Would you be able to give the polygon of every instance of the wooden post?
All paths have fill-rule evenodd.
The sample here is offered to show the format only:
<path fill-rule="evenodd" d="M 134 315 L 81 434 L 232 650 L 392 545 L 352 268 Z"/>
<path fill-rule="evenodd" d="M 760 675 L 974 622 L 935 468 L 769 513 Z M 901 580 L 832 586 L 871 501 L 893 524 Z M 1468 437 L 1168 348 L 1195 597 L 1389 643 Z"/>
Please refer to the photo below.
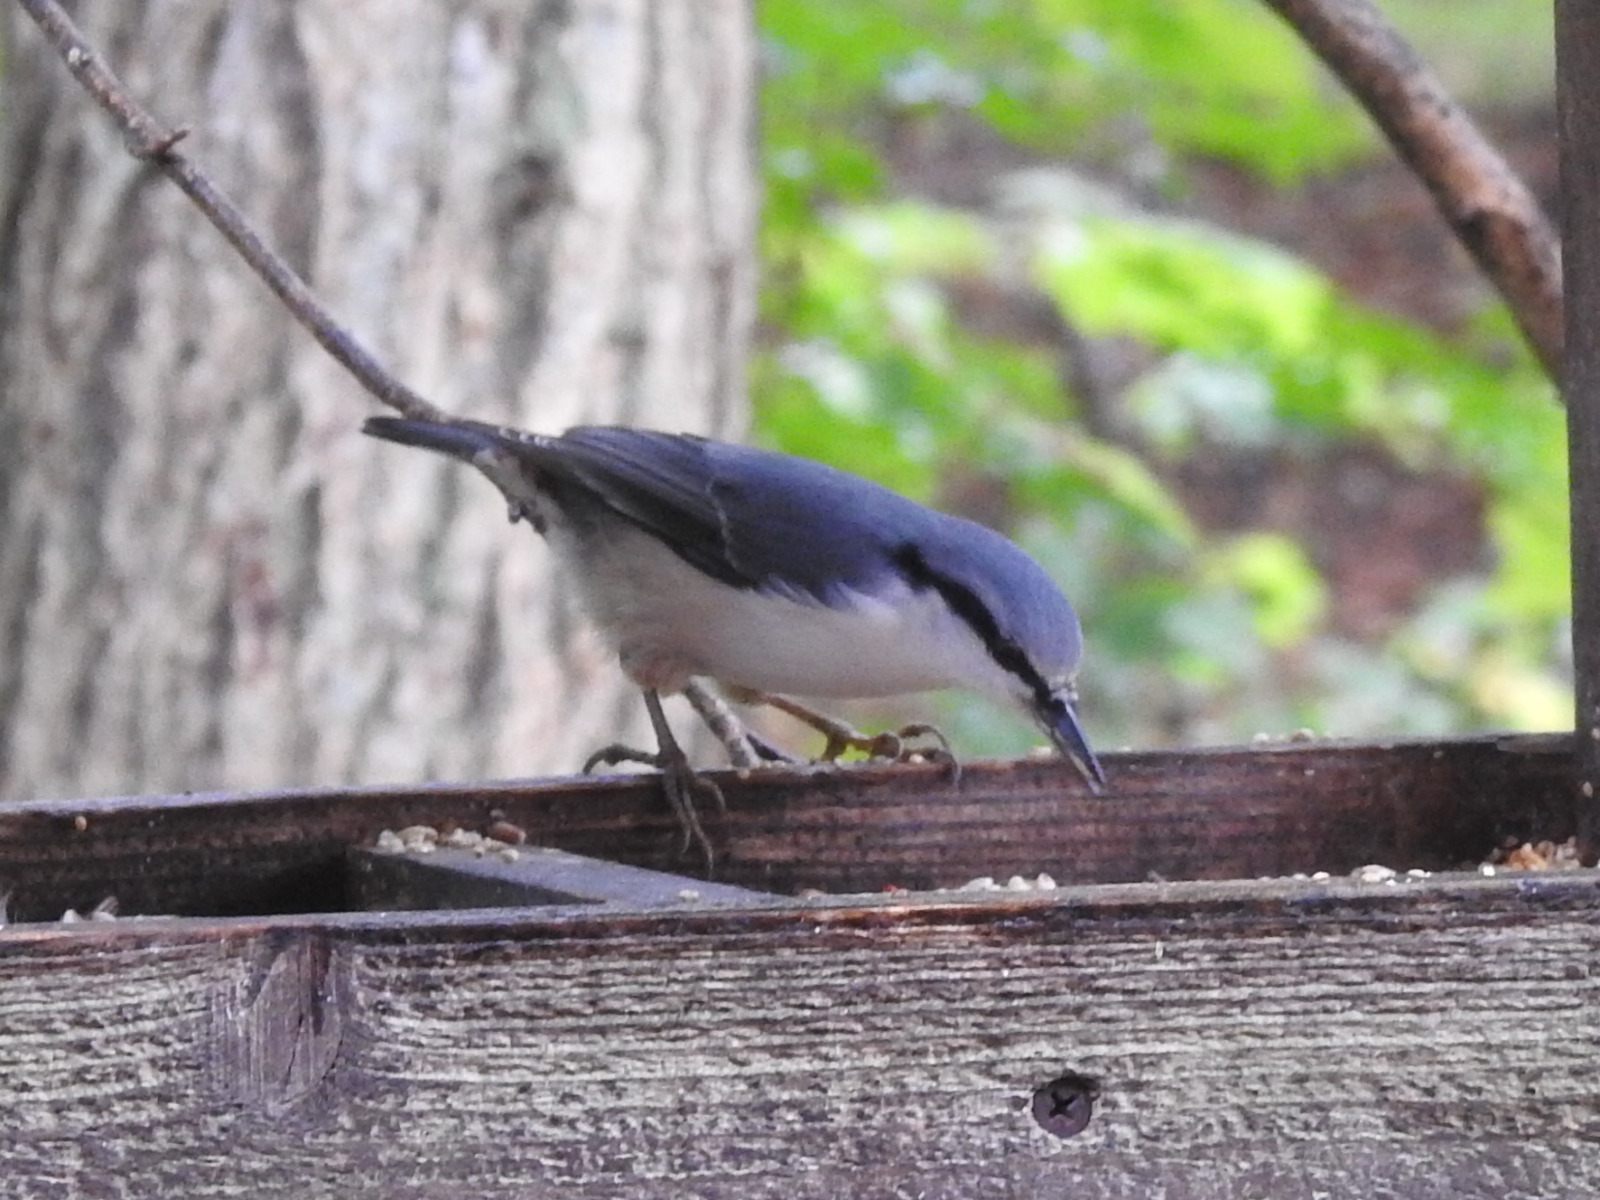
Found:
<path fill-rule="evenodd" d="M 1558 0 L 1556 7 L 1557 87 L 1561 153 L 1562 228 L 1566 326 L 1563 383 L 1569 432 L 1574 667 L 1576 696 L 1575 780 L 1579 850 L 1585 864 L 1600 858 L 1600 681 L 1600 5 L 1591 0 Z"/>

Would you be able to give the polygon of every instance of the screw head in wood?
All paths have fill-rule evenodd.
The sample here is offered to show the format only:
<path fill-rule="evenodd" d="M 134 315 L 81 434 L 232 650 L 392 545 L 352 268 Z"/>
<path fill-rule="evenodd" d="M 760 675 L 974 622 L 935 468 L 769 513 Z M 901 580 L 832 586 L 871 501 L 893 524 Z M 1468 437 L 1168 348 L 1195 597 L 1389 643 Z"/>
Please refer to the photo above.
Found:
<path fill-rule="evenodd" d="M 1035 1089 L 1030 1110 L 1037 1123 L 1049 1134 L 1065 1139 L 1075 1136 L 1086 1128 L 1092 1116 L 1094 1105 L 1100 1097 L 1100 1085 L 1096 1079 L 1073 1072 L 1069 1072 Z"/>

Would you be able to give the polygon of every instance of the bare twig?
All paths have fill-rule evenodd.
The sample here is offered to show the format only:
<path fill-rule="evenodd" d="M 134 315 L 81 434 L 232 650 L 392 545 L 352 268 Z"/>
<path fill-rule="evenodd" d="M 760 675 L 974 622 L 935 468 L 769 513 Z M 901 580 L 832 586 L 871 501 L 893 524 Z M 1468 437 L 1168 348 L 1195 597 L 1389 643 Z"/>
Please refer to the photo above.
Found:
<path fill-rule="evenodd" d="M 46 35 L 76 79 L 121 128 L 130 153 L 165 173 L 199 208 L 298 320 L 337 361 L 344 365 L 375 398 L 410 418 L 448 420 L 447 415 L 388 373 L 334 318 L 299 275 L 256 232 L 240 208 L 176 148 L 188 131 L 167 128 L 135 101 L 55 0 L 17 0 Z"/>
<path fill-rule="evenodd" d="M 1266 0 L 1300 35 L 1360 101 L 1400 155 L 1427 186 L 1446 221 L 1500 293 L 1549 376 L 1559 383 L 1563 365 L 1563 324 L 1560 244 L 1556 233 L 1533 196 L 1395 28 L 1368 0 Z"/>

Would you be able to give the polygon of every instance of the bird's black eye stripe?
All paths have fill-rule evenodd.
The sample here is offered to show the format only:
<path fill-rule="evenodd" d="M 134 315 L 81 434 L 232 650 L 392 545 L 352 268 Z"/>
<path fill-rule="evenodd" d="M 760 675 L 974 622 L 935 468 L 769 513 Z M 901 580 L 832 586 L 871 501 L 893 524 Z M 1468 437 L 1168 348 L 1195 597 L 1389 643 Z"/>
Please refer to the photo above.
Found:
<path fill-rule="evenodd" d="M 915 544 L 905 543 L 895 549 L 893 559 L 913 587 L 934 589 L 956 615 L 969 625 L 997 664 L 1020 679 L 1032 693 L 1041 711 L 1048 711 L 1054 697 L 1053 690 L 1018 644 L 1003 634 L 989 609 L 975 593 L 963 584 L 933 569 Z"/>

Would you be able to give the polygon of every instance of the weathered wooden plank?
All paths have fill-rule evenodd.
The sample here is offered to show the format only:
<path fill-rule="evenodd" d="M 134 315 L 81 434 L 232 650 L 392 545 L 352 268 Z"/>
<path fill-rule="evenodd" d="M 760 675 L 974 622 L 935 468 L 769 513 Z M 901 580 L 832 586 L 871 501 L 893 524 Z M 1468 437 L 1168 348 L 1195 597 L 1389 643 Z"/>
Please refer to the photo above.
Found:
<path fill-rule="evenodd" d="M 351 909 L 395 911 L 548 905 L 613 905 L 637 908 L 678 907 L 700 903 L 747 903 L 764 898 L 761 893 L 722 884 L 593 859 L 543 847 L 514 848 L 515 860 L 444 846 L 422 855 L 355 848 L 346 852 L 349 888 L 346 900 Z"/>
<path fill-rule="evenodd" d="M 957 885 L 975 876 L 1049 873 L 1064 882 L 1118 882 L 1149 878 L 1241 878 L 1324 869 L 1339 874 L 1368 861 L 1438 870 L 1477 861 L 1504 837 L 1564 839 L 1572 834 L 1570 736 L 1360 745 L 1334 742 L 1106 755 L 1109 791 L 1088 796 L 1071 768 L 1055 760 L 967 764 L 954 781 L 947 768 L 914 766 L 716 776 L 728 799 L 728 812 L 702 814 L 718 855 L 718 880 L 763 891 L 869 891 L 896 884 L 915 889 Z M 162 798 L 34 802 L 0 806 L 0 880 L 14 888 L 14 912 L 44 920 L 116 893 L 125 911 L 236 914 L 345 908 L 344 847 L 372 843 L 381 829 L 422 823 L 483 829 L 502 815 L 526 829 L 531 841 L 586 855 L 686 874 L 702 871 L 696 859 L 679 857 L 680 836 L 651 777 Z"/>
<path fill-rule="evenodd" d="M 1561 378 L 1568 428 L 1572 578 L 1572 637 L 1575 689 L 1575 726 L 1582 736 L 1573 779 L 1580 853 L 1591 863 L 1600 853 L 1600 663 L 1600 315 L 1600 148 L 1600 75 L 1594 70 L 1600 51 L 1600 10 L 1580 0 L 1558 0 L 1555 6 L 1557 27 L 1557 108 L 1560 129 L 1565 338 L 1565 358 Z"/>
<path fill-rule="evenodd" d="M 786 902 L 738 911 L 621 915 L 413 914 L 15 927 L 0 934 L 0 1166 L 15 1196 L 587 1197 L 616 1196 L 776 1197 L 1221 1196 L 1591 1197 L 1600 1186 L 1600 975 L 1600 883 L 1593 871 L 1512 879 L 1447 878 L 1385 886 L 1352 883 L 1148 884 L 1064 890 L 1056 900 Z M 1103 1095 L 1084 1132 L 1068 1141 L 1049 1136 L 1029 1114 L 1034 1090 L 1068 1071 L 1098 1079 Z"/>

